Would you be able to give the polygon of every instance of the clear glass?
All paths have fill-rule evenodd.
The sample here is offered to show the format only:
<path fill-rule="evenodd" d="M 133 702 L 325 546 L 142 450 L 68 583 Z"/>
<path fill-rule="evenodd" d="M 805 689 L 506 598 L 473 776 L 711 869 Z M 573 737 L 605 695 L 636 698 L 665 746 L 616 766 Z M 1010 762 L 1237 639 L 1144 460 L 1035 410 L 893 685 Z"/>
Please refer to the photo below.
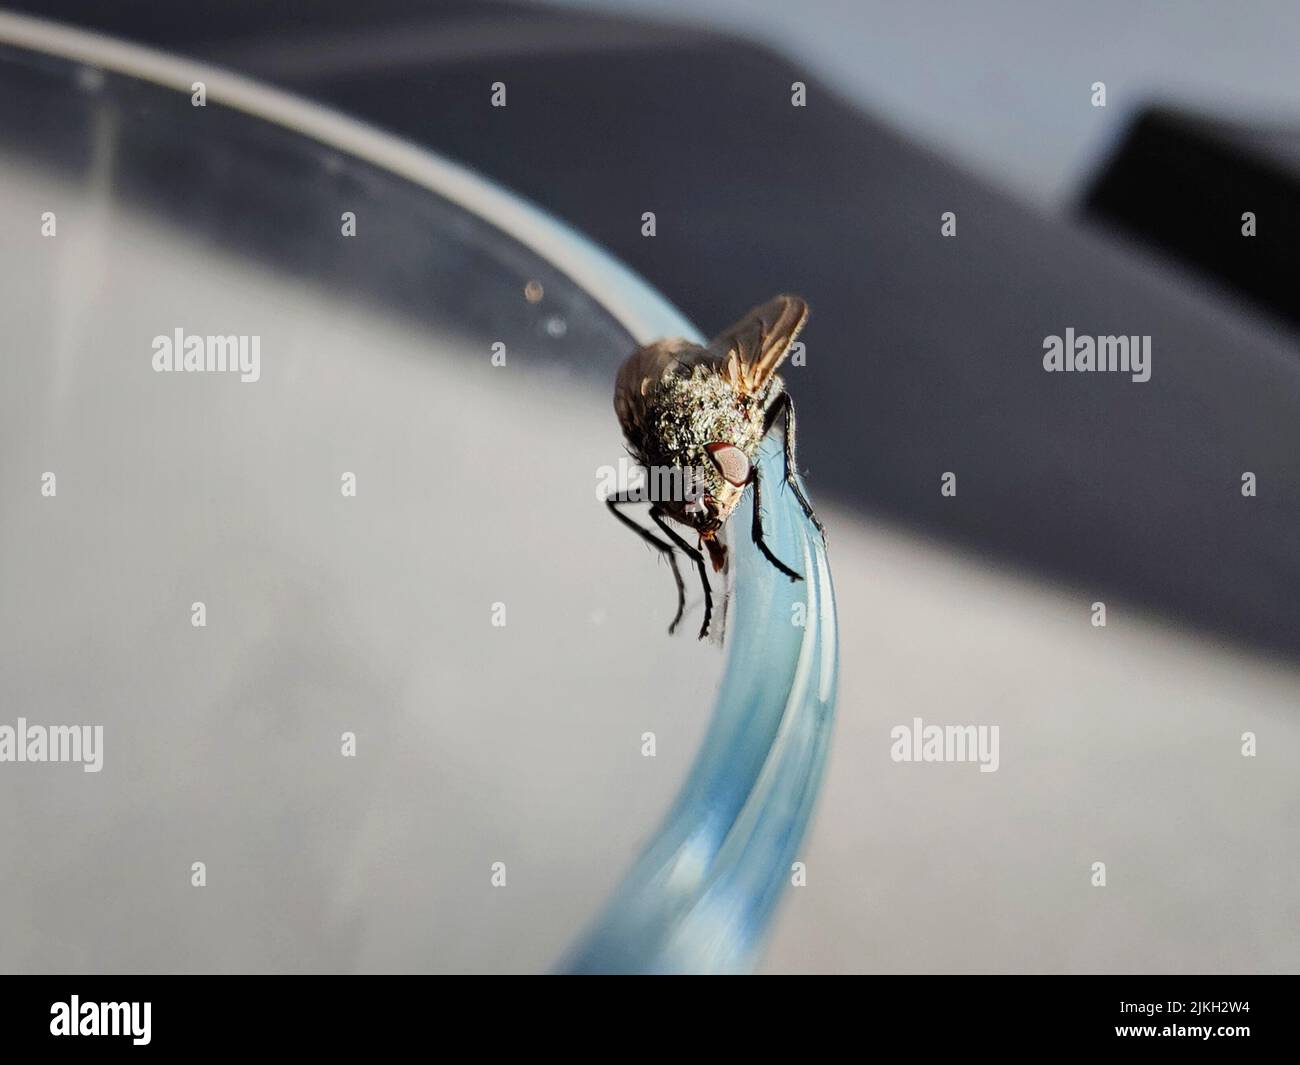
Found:
<path fill-rule="evenodd" d="M 3 971 L 537 971 L 555 967 L 652 970 L 744 968 L 768 921 L 817 790 L 834 692 L 834 613 L 824 556 L 787 492 L 770 496 L 767 523 L 779 551 L 804 561 L 808 582 L 791 586 L 736 537 L 736 586 L 724 677 L 716 648 L 664 633 L 672 608 L 671 579 L 599 506 L 601 471 L 622 453 L 608 394 L 617 361 L 674 314 L 569 234 L 551 258 L 509 234 L 515 216 L 488 219 L 372 160 L 221 103 L 215 75 L 209 103 L 102 66 L 0 45 L 0 191 L 7 219 L 0 306 L 6 325 L 0 475 L 8 502 L 0 513 L 0 703 L 30 724 L 102 726 L 101 771 L 50 763 L 0 766 L 1 903 L 28 920 L 0 941 Z M 257 373 L 158 371 L 154 356 L 176 335 L 257 337 Z M 574 276 L 613 279 L 598 298 Z M 706 705 L 722 693 L 706 736 Z"/>

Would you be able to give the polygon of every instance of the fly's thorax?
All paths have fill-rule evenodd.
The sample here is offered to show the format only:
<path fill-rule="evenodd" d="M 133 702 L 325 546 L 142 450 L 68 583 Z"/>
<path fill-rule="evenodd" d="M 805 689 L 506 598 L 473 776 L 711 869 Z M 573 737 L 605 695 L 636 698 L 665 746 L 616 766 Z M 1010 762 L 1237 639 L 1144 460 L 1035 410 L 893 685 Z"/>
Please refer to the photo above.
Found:
<path fill-rule="evenodd" d="M 651 436 L 661 455 L 670 461 L 702 471 L 709 482 L 723 480 L 710 456 L 709 446 L 721 443 L 738 447 L 752 462 L 756 459 L 763 432 L 764 416 L 761 401 L 737 392 L 726 379 L 709 366 L 695 366 L 690 373 L 666 372 L 651 396 Z"/>

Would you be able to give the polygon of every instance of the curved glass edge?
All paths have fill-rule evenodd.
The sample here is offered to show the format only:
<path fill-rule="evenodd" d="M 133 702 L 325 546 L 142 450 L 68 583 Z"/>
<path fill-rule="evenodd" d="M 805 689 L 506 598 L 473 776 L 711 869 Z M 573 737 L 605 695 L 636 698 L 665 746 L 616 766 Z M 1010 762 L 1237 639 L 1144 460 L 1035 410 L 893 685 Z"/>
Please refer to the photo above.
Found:
<path fill-rule="evenodd" d="M 691 326 L 675 307 L 630 268 L 558 219 L 483 175 L 430 150 L 320 104 L 221 68 L 110 37 L 33 17 L 0 11 L 0 43 L 131 76 L 190 96 L 194 82 L 204 83 L 208 104 L 227 107 L 307 136 L 326 146 L 367 161 L 434 193 L 478 216 L 550 262 L 598 301 L 640 344 L 665 336 L 690 336 Z"/>
<path fill-rule="evenodd" d="M 805 575 L 804 582 L 792 582 L 776 570 L 738 528 L 748 529 L 749 492 L 733 520 L 731 554 L 735 564 L 734 599 L 728 624 L 729 656 L 710 728 L 685 784 L 667 818 L 622 883 L 608 907 L 560 968 L 568 973 L 740 973 L 752 967 L 808 825 L 823 774 L 836 699 L 838 644 L 836 615 L 829 567 L 822 539 L 783 480 L 783 448 L 775 434 L 764 441 L 758 468 L 766 490 L 763 526 L 772 552 Z"/>

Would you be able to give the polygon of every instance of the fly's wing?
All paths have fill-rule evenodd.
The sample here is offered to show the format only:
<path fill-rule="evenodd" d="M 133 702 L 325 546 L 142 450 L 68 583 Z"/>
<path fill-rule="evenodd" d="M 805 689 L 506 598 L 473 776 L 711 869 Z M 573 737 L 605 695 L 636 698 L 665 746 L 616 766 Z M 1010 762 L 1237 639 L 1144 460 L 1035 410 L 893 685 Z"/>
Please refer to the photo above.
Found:
<path fill-rule="evenodd" d="M 616 378 L 614 394 L 614 408 L 629 444 L 642 457 L 650 450 L 650 412 L 655 388 L 667 372 L 678 371 L 688 373 L 703 358 L 713 358 L 706 350 L 684 339 L 672 338 L 653 342 L 637 349 L 621 366 Z"/>
<path fill-rule="evenodd" d="M 758 394 L 763 391 L 785 357 L 807 319 L 808 310 L 806 302 L 800 296 L 780 295 L 751 311 L 737 323 L 714 339 L 708 348 L 720 361 L 720 370 L 737 390 L 747 394 Z"/>

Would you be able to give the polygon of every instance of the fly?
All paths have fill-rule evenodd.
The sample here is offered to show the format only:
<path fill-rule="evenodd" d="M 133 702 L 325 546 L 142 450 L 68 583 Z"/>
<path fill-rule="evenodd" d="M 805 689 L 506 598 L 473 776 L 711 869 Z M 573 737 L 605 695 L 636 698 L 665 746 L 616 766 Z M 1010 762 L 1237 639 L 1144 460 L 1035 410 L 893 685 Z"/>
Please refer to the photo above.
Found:
<path fill-rule="evenodd" d="M 774 555 L 765 542 L 761 513 L 761 488 L 757 462 L 761 442 L 779 418 L 783 418 L 784 478 L 806 514 L 825 539 L 825 531 L 796 480 L 794 404 L 777 372 L 808 317 L 806 301 L 785 294 L 757 307 L 705 347 L 679 338 L 661 339 L 637 349 L 622 365 L 615 381 L 614 406 L 634 461 L 650 470 L 671 469 L 691 471 L 695 492 L 652 499 L 649 515 L 667 540 L 640 526 L 619 508 L 643 498 L 623 492 L 605 499 L 613 515 L 668 558 L 678 590 L 678 608 L 668 632 L 675 632 L 685 609 L 685 589 L 675 553 L 678 549 L 694 563 L 703 586 L 705 612 L 699 638 L 708 636 L 714 605 L 703 552 L 707 552 L 715 572 L 727 571 L 727 550 L 718 535 L 739 505 L 747 487 L 752 487 L 752 539 L 767 561 L 793 581 L 804 578 Z M 691 545 L 670 522 L 696 532 L 699 546 Z"/>

